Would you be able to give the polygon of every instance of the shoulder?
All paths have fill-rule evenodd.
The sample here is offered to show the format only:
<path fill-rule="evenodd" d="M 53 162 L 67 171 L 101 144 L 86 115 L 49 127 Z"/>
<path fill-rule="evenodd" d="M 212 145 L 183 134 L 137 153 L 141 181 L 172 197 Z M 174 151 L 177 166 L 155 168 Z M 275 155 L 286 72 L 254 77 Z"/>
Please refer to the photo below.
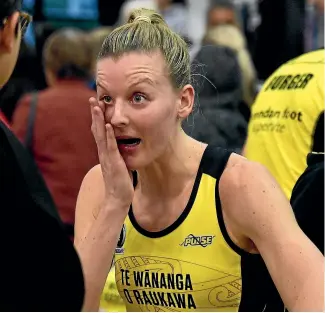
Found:
<path fill-rule="evenodd" d="M 291 61 L 288 62 L 288 64 L 303 63 L 309 63 L 320 64 L 324 65 L 325 62 L 324 49 L 321 49 L 309 52 L 308 52 L 299 56 Z"/>
<path fill-rule="evenodd" d="M 252 197 L 257 198 L 270 190 L 279 189 L 277 183 L 265 166 L 259 163 L 247 160 L 247 159 L 237 154 L 232 153 L 224 171 L 220 179 L 220 187 L 219 185 L 220 192 L 226 196 L 231 196 L 235 193 L 242 198 L 248 199 Z"/>
<path fill-rule="evenodd" d="M 103 188 L 103 182 L 104 184 L 100 163 L 92 168 L 91 168 L 85 176 L 82 183 L 81 190 L 84 192 L 90 192 L 91 194 L 95 193 L 96 194 L 100 193 Z"/>
<path fill-rule="evenodd" d="M 18 102 L 17 104 L 17 108 L 14 113 L 14 119 L 20 116 L 20 115 L 24 115 L 24 116 L 29 114 L 30 108 L 33 101 L 36 101 L 37 109 L 37 113 L 38 115 L 40 111 L 47 111 L 42 109 L 44 106 L 47 107 L 48 99 L 49 99 L 48 94 L 48 89 L 45 89 L 45 90 L 37 92 L 32 92 L 23 96 Z M 50 106 L 48 107 L 54 107 L 52 106 L 54 105 Z"/>
<path fill-rule="evenodd" d="M 219 192 L 223 213 L 231 224 L 242 234 L 249 238 L 253 238 L 265 225 L 272 225 L 269 220 L 278 220 L 280 214 L 294 216 L 289 202 L 281 189 L 275 180 L 266 168 L 262 165 L 258 163 L 250 161 L 236 154 L 232 154 L 226 167 L 220 179 L 219 188 Z"/>
<path fill-rule="evenodd" d="M 231 193 L 235 190 L 240 193 L 249 187 L 253 187 L 253 185 L 258 185 L 260 181 L 267 181 L 268 185 L 277 184 L 267 169 L 259 163 L 251 161 L 240 155 L 229 150 L 218 147 L 208 146 L 204 154 L 203 168 L 206 173 L 218 179 L 219 181 L 219 189 L 225 189 L 225 192 Z"/>
<path fill-rule="evenodd" d="M 89 204 L 100 203 L 104 196 L 104 183 L 101 169 L 101 165 L 97 165 L 90 169 L 89 171 L 85 176 L 82 182 L 79 193 L 77 203 L 77 208 L 80 207 L 86 206 Z"/>
<path fill-rule="evenodd" d="M 15 118 L 16 116 L 21 114 L 23 112 L 24 114 L 26 110 L 29 110 L 31 102 L 32 96 L 32 94 L 26 94 L 28 95 L 24 95 L 17 103 L 17 106 L 13 116 Z"/>
<path fill-rule="evenodd" d="M 224 172 L 222 176 L 223 183 L 228 184 L 235 188 L 241 188 L 245 186 L 248 182 L 256 180 L 260 180 L 260 174 L 264 177 L 267 176 L 271 179 L 271 175 L 268 171 L 265 166 L 257 162 L 251 161 L 240 155 L 233 152 L 230 157 Z"/>

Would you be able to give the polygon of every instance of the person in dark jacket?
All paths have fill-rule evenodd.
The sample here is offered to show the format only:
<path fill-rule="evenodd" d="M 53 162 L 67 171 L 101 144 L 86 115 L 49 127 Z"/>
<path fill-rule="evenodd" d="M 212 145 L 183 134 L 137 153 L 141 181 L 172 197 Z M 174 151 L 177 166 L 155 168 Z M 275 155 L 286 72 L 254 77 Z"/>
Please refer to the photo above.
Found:
<path fill-rule="evenodd" d="M 324 254 L 324 153 L 309 153 L 307 160 L 307 167 L 303 174 L 301 175 L 293 189 L 292 195 L 290 201 L 298 223 L 300 227 L 313 243 L 317 246 L 320 251 Z"/>
<path fill-rule="evenodd" d="M 65 233 L 52 199 L 31 157 L 12 132 L 0 120 L 0 196 L 1 218 L 0 236 L 1 244 L 0 273 L 0 311 L 80 311 L 83 305 L 84 293 L 84 284 L 81 266 L 79 259 L 71 241 Z M 21 11 L 21 0 L 0 0 L 0 89 L 4 86 L 12 73 L 17 59 L 21 37 L 31 17 Z"/>
<path fill-rule="evenodd" d="M 247 123 L 238 109 L 242 96 L 240 70 L 236 55 L 234 51 L 226 47 L 215 45 L 208 46 L 203 46 L 193 61 L 194 77 L 193 75 L 194 82 L 197 86 L 197 90 L 196 107 L 192 115 L 183 124 L 184 130 L 187 134 L 200 141 L 232 150 L 239 151 L 244 144 L 247 127 Z"/>
<path fill-rule="evenodd" d="M 13 115 L 16 108 L 17 104 L 21 97 L 28 93 L 38 89 L 39 85 L 38 80 L 41 75 L 41 71 L 37 67 L 36 56 L 29 46 L 22 40 L 16 65 L 12 75 L 9 80 L 6 84 L 0 91 L 0 106 L 1 110 L 8 121 L 11 125 Z"/>

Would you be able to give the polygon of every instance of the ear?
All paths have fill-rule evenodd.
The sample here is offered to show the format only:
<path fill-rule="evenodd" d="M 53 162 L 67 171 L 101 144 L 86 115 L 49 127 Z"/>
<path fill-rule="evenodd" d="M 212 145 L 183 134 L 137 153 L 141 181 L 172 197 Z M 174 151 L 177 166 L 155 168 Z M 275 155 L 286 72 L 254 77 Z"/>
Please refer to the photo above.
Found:
<path fill-rule="evenodd" d="M 0 49 L 8 53 L 11 53 L 18 36 L 18 32 L 16 30 L 19 25 L 18 26 L 19 20 L 19 12 L 16 12 L 9 16 L 7 21 L 4 26 L 1 32 L 0 41 Z"/>
<path fill-rule="evenodd" d="M 194 104 L 195 92 L 193 86 L 189 84 L 186 84 L 182 89 L 180 93 L 180 104 L 178 110 L 178 118 L 183 119 L 187 118 L 189 116 L 193 109 Z"/>

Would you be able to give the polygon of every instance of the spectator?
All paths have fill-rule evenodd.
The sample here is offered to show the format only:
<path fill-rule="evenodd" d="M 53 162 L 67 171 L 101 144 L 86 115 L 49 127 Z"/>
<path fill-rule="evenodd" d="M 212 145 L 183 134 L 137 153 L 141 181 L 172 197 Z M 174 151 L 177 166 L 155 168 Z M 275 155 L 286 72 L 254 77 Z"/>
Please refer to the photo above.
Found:
<path fill-rule="evenodd" d="M 197 140 L 229 149 L 238 150 L 243 146 L 245 140 L 247 124 L 239 111 L 239 105 L 241 98 L 241 82 L 239 66 L 234 52 L 226 47 L 212 45 L 203 47 L 195 58 L 193 65 L 194 68 L 199 68 L 203 65 L 205 71 L 194 76 L 197 84 L 197 107 L 192 116 L 189 117 L 187 121 L 184 121 L 183 127 L 185 132 Z"/>
<path fill-rule="evenodd" d="M 83 178 L 90 168 L 98 162 L 96 146 L 91 133 L 91 120 L 88 99 L 95 94 L 87 85 L 89 79 L 90 61 L 89 55 L 90 53 L 84 32 L 72 29 L 63 29 L 52 34 L 46 42 L 43 53 L 46 78 L 49 87 L 37 95 L 37 103 L 33 135 L 31 145 L 31 151 L 57 206 L 61 217 L 67 228 L 68 233 L 73 235 L 74 213 L 78 191 Z M 32 112 L 31 108 L 32 96 L 26 96 L 21 101 L 14 115 L 13 124 L 13 130 L 23 143 L 30 133 L 28 121 Z"/>
<path fill-rule="evenodd" d="M 38 72 L 41 76 L 42 73 L 38 71 L 36 63 L 36 57 L 33 52 L 26 44 L 24 41 L 22 41 L 18 58 L 17 63 L 12 75 L 6 85 L 1 90 L 0 107 L 8 122 L 11 123 L 13 114 L 16 108 L 17 104 L 21 97 L 30 92 L 36 90 L 38 86 L 37 82 L 38 82 L 37 76 Z"/>
<path fill-rule="evenodd" d="M 207 29 L 217 26 L 222 25 L 234 25 L 239 26 L 238 20 L 237 19 L 235 7 L 232 0 L 211 0 L 210 8 L 208 9 L 207 22 Z"/>
<path fill-rule="evenodd" d="M 82 270 L 78 257 L 71 242 L 64 232 L 54 204 L 34 163 L 24 148 L 10 130 L 0 121 L 0 192 L 2 225 L 0 229 L 1 245 L 0 275 L 1 279 L 0 310 L 17 312 L 24 311 L 80 311 L 83 303 L 84 289 Z M 30 20 L 30 16 L 21 11 L 21 0 L 0 0 L 0 89 L 5 85 L 13 71 L 18 55 L 21 38 Z M 27 287 L 20 291 L 21 285 L 28 283 Z M 55 298 L 50 297 L 55 294 Z"/>
<path fill-rule="evenodd" d="M 186 8 L 183 4 L 179 3 L 175 3 L 174 4 L 172 0 L 156 0 L 158 6 L 158 10 L 160 13 L 164 18 L 169 27 L 184 38 L 188 39 L 188 26 L 187 24 L 188 12 Z"/>
<path fill-rule="evenodd" d="M 232 25 L 222 25 L 215 27 L 211 28 L 208 30 L 203 43 L 210 44 L 215 44 L 225 46 L 230 48 L 234 50 L 236 54 L 240 69 L 242 80 L 243 102 L 249 107 L 251 106 L 255 98 L 256 92 L 256 74 L 254 66 L 249 53 L 246 47 L 246 39 L 238 28 Z"/>
<path fill-rule="evenodd" d="M 259 162 L 266 166 L 276 179 L 289 199 L 294 185 L 307 166 L 306 161 L 307 156 L 311 151 L 318 152 L 324 152 L 324 49 L 305 54 L 286 63 L 273 73 L 265 83 L 252 108 L 252 117 L 250 121 L 246 146 L 244 153 L 248 159 Z"/>
<path fill-rule="evenodd" d="M 261 22 L 256 31 L 256 39 L 254 51 L 254 63 L 258 73 L 258 78 L 264 81 L 279 67 L 286 62 L 304 53 L 304 39 L 305 17 L 306 0 L 264 0 L 258 2 L 259 11 L 261 18 Z"/>
<path fill-rule="evenodd" d="M 317 246 L 320 251 L 324 254 L 324 153 L 311 153 L 308 155 L 307 162 L 308 166 L 305 171 L 298 180 L 294 187 L 290 201 L 298 223 L 300 227 L 313 243 Z"/>
<path fill-rule="evenodd" d="M 190 54 L 191 60 L 193 60 L 200 48 L 202 41 L 204 35 L 206 30 L 206 26 L 207 12 L 210 5 L 210 0 L 199 0 L 201 1 L 193 0 L 186 0 L 186 5 L 188 12 L 188 32 L 189 38 L 192 43 L 190 50 Z"/>
<path fill-rule="evenodd" d="M 313 0 L 314 3 L 316 8 L 317 27 L 318 34 L 317 35 L 317 48 L 321 48 L 324 47 L 324 5 L 324 1 L 322 0 Z"/>

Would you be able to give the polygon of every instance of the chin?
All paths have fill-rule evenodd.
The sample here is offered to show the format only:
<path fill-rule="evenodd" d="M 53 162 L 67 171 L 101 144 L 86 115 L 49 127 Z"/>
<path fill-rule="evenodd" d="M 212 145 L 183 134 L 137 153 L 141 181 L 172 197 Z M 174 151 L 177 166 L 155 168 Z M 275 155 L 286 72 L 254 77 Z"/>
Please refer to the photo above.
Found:
<path fill-rule="evenodd" d="M 148 164 L 148 159 L 146 158 L 141 158 L 141 156 L 134 156 L 126 155 L 122 155 L 123 158 L 125 162 L 126 166 L 129 171 L 135 171 L 147 166 Z"/>

